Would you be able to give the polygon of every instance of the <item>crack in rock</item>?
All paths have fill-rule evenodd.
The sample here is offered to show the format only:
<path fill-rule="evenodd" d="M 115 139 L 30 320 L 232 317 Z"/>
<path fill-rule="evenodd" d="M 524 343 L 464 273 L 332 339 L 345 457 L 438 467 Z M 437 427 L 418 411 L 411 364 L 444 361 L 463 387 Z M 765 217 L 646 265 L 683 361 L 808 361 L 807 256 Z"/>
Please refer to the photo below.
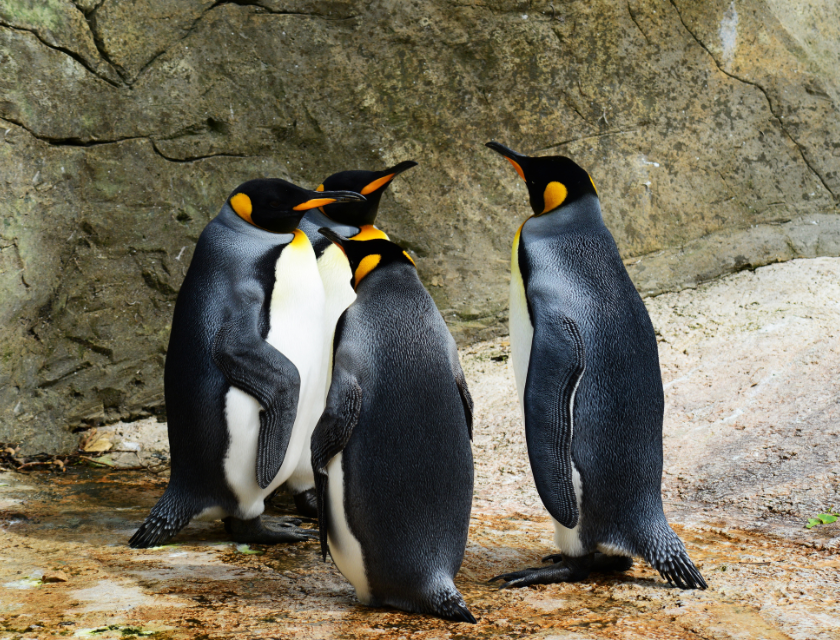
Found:
<path fill-rule="evenodd" d="M 796 147 L 800 156 L 807 167 L 815 176 L 836 202 L 839 197 L 828 185 L 823 177 L 810 162 L 805 154 L 805 147 L 797 141 L 787 129 L 782 119 L 773 108 L 773 103 L 767 91 L 758 83 L 738 76 L 724 69 L 712 52 L 706 45 L 690 28 L 684 19 L 675 0 L 669 0 L 674 9 L 680 22 L 687 32 L 710 57 L 718 70 L 728 77 L 740 82 L 756 88 L 762 93 L 768 104 L 769 111 L 778 124 L 781 130 Z"/>

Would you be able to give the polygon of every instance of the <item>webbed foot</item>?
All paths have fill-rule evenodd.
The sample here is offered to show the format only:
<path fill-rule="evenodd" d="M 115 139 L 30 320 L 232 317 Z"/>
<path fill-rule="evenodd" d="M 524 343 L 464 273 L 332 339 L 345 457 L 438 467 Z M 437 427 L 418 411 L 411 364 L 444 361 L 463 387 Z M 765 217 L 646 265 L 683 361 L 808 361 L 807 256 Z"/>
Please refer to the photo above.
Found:
<path fill-rule="evenodd" d="M 244 520 L 233 517 L 228 517 L 223 520 L 226 531 L 235 542 L 249 544 L 271 544 L 299 542 L 318 539 L 319 535 L 317 530 L 304 529 L 297 526 L 302 522 L 298 519 L 285 519 L 280 524 L 281 529 L 269 529 L 262 524 L 261 518 L 258 516 L 248 520 Z"/>
<path fill-rule="evenodd" d="M 615 572 L 623 572 L 629 570 L 633 564 L 633 559 L 627 556 L 613 555 L 607 555 L 596 551 L 590 570 L 592 572 L 606 573 Z M 564 562 L 568 559 L 562 554 L 551 554 L 542 559 L 543 562 L 548 562 L 559 563 Z"/>
<path fill-rule="evenodd" d="M 560 556 L 563 562 L 546 567 L 529 568 L 514 572 L 499 575 L 494 577 L 490 581 L 500 580 L 504 581 L 500 589 L 520 587 L 539 584 L 550 584 L 562 582 L 576 582 L 584 580 L 589 576 L 594 554 L 589 554 L 578 558 L 564 557 L 559 554 L 554 554 L 543 559 L 548 560 Z"/>

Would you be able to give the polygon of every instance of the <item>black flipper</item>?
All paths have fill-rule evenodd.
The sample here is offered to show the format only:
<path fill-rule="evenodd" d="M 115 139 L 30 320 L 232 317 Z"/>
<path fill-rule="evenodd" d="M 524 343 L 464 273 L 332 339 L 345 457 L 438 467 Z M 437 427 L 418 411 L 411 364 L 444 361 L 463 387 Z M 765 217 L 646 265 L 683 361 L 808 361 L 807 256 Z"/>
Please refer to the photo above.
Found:
<path fill-rule="evenodd" d="M 584 342 L 575 321 L 564 316 L 543 318 L 535 327 L 524 395 L 525 428 L 528 453 L 538 493 L 551 516 L 563 526 L 571 529 L 577 525 L 579 516 L 572 477 L 571 446 L 572 442 L 574 393 L 585 368 Z"/>
<path fill-rule="evenodd" d="M 469 391 L 466 379 L 461 366 L 455 341 L 450 337 L 450 362 L 452 370 L 461 399 L 467 423 L 470 441 L 473 437 L 473 414 L 474 404 Z"/>
<path fill-rule="evenodd" d="M 145 521 L 132 536 L 129 541 L 129 546 L 134 549 L 155 547 L 166 543 L 188 524 L 192 518 L 199 513 L 202 509 L 185 503 L 184 499 L 178 498 L 179 492 L 170 486 L 152 509 Z"/>
<path fill-rule="evenodd" d="M 258 330 L 258 309 L 245 310 L 245 316 L 226 323 L 220 328 L 214 339 L 212 354 L 214 361 L 230 383 L 253 396 L 265 408 L 260 414 L 260 427 L 256 465 L 256 477 L 260 488 L 266 488 L 274 478 L 282 465 L 292 432 L 297 410 L 300 388 L 300 378 L 296 366 L 279 351 L 264 340 Z"/>
<path fill-rule="evenodd" d="M 337 366 L 334 370 L 325 409 L 313 433 L 311 441 L 312 463 L 315 477 L 322 558 L 326 559 L 328 549 L 327 536 L 330 524 L 328 518 L 327 498 L 328 484 L 327 466 L 332 458 L 344 449 L 358 421 L 362 404 L 362 390 L 355 377 Z"/>

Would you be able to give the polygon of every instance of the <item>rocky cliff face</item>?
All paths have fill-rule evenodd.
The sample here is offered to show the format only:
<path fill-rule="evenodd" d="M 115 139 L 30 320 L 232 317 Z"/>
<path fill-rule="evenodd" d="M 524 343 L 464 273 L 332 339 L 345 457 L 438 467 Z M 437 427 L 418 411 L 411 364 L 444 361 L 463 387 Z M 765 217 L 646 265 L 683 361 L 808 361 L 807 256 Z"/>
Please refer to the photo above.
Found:
<path fill-rule="evenodd" d="M 172 306 L 200 231 L 238 182 L 257 176 L 277 176 L 313 186 L 335 170 L 380 167 L 410 158 L 422 164 L 395 182 L 382 202 L 380 225 L 415 254 L 421 275 L 460 341 L 505 330 L 510 240 L 526 215 L 525 190 L 508 166 L 482 144 L 494 138 L 525 152 L 570 155 L 591 172 L 599 188 L 606 218 L 640 290 L 647 294 L 682 288 L 726 272 L 799 256 L 840 255 L 840 101 L 840 7 L 829 0 L 558 2 L 495 0 L 337 1 L 0 0 L 0 315 L 0 441 L 24 441 L 27 450 L 61 450 L 76 444 L 75 427 L 163 412 L 162 373 Z"/>

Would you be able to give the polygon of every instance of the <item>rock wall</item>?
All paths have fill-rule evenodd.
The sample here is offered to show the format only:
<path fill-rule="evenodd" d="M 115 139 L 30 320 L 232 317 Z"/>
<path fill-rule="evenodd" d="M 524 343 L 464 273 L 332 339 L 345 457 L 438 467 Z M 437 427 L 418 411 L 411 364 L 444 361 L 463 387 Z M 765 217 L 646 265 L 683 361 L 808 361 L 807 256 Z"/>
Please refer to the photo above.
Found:
<path fill-rule="evenodd" d="M 799 256 L 840 255 L 840 100 L 840 5 L 826 0 L 563 2 L 495 0 L 334 1 L 0 0 L 0 355 L 0 441 L 23 442 L 26 450 L 63 450 L 76 444 L 75 428 L 163 413 L 162 372 L 172 306 L 200 231 L 238 182 L 264 174 L 314 186 L 335 170 L 380 167 L 410 158 L 422 164 L 396 181 L 382 202 L 380 225 L 415 254 L 422 276 L 460 342 L 505 331 L 510 240 L 526 215 L 525 190 L 507 164 L 481 145 L 494 138 L 525 152 L 569 154 L 590 171 L 600 190 L 606 218 L 641 292 L 648 294 L 683 288 L 731 271 Z"/>

